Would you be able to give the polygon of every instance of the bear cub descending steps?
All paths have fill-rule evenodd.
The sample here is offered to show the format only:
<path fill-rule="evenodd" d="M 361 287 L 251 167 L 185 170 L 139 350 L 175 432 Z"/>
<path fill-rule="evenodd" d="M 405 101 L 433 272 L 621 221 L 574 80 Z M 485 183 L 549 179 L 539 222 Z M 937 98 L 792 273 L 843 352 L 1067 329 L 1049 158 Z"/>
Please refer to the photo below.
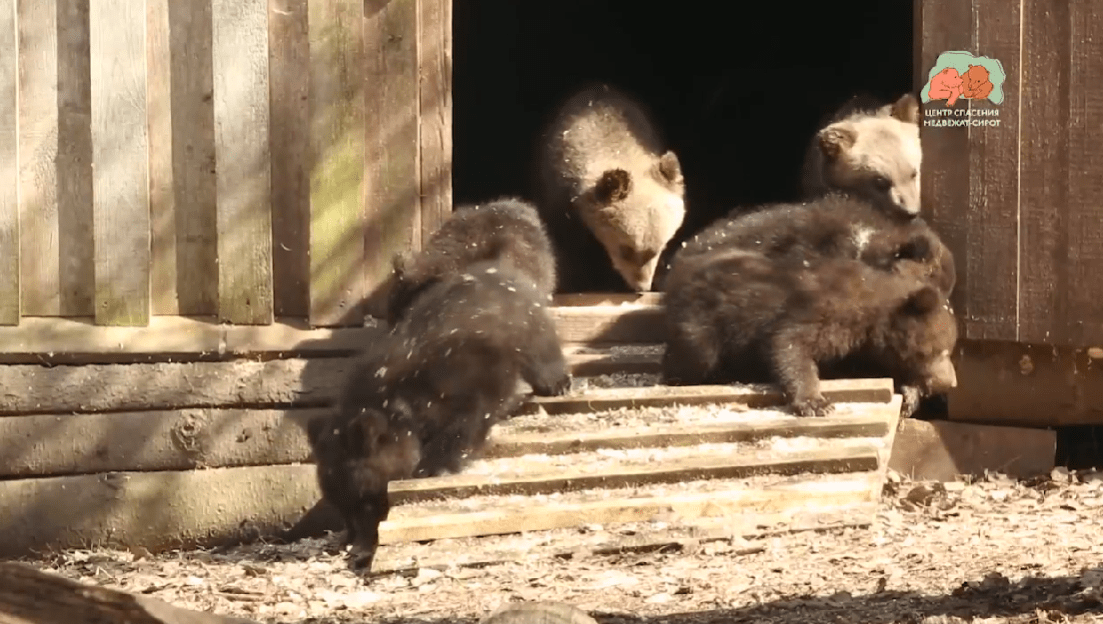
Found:
<path fill-rule="evenodd" d="M 643 106 L 612 86 L 597 84 L 586 87 L 566 100 L 543 132 L 535 153 L 533 177 L 535 201 L 552 237 L 559 258 L 560 292 L 625 291 L 643 292 L 651 290 L 661 253 L 681 226 L 685 215 L 685 184 L 679 159 L 665 144 Z"/>
<path fill-rule="evenodd" d="M 436 280 L 448 274 L 459 274 L 476 262 L 493 261 L 508 263 L 533 285 L 538 295 L 550 299 L 556 288 L 556 270 L 554 252 L 544 224 L 534 206 L 519 198 L 505 197 L 483 204 L 460 205 L 430 238 L 421 253 L 394 256 L 392 282 L 387 303 L 387 321 L 392 326 L 399 320 L 418 294 Z"/>
<path fill-rule="evenodd" d="M 533 286 L 531 279 L 505 264 L 485 262 L 472 264 L 462 273 L 444 274 L 418 294 L 397 325 L 364 352 L 347 379 L 334 414 L 310 422 L 306 431 L 315 455 L 319 485 L 324 498 L 339 510 L 346 524 L 348 541 L 355 546 L 350 565 L 357 571 L 369 571 L 378 545 L 378 525 L 389 516 L 388 481 L 460 471 L 467 459 L 480 451 L 492 426 L 515 412 L 524 399 L 517 386 L 523 378 L 539 396 L 563 395 L 571 386 L 571 377 L 546 300 Z"/>
<path fill-rule="evenodd" d="M 798 416 L 826 416 L 834 409 L 820 392 L 820 368 L 856 354 L 883 367 L 898 381 L 931 392 L 941 392 L 956 386 L 956 374 L 950 357 L 957 340 L 957 324 L 945 296 L 918 269 L 889 272 L 877 269 L 857 259 L 826 258 L 808 267 L 801 261 L 770 258 L 760 252 L 725 247 L 676 263 L 669 274 L 664 302 L 667 326 L 667 346 L 662 361 L 664 385 L 746 382 L 779 384 Z"/>

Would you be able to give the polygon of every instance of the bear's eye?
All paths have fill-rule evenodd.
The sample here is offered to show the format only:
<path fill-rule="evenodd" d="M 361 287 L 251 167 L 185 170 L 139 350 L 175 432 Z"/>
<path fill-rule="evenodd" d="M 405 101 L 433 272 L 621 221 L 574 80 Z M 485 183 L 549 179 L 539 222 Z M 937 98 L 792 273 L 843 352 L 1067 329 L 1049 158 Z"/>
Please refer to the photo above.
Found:
<path fill-rule="evenodd" d="M 879 190 L 887 192 L 892 186 L 891 181 L 887 177 L 879 176 L 873 180 L 873 185 Z"/>
<path fill-rule="evenodd" d="M 918 170 L 913 170 L 910 176 L 910 179 L 913 180 L 917 179 L 918 175 Z"/>
<path fill-rule="evenodd" d="M 621 245 L 619 251 L 621 257 L 627 261 L 634 261 L 636 254 L 635 249 L 628 245 Z"/>

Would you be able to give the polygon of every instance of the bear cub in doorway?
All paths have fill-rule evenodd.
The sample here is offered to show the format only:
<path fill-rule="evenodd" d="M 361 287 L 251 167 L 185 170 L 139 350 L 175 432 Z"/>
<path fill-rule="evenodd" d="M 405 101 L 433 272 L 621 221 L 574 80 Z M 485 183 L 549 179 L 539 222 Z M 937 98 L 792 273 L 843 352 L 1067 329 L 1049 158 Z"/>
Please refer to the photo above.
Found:
<path fill-rule="evenodd" d="M 565 100 L 542 133 L 534 161 L 533 183 L 536 203 L 552 237 L 559 260 L 560 292 L 623 291 L 650 292 L 661 254 L 682 224 L 685 216 L 685 184 L 679 157 L 667 147 L 645 106 L 618 89 L 604 84 L 591 84 Z"/>

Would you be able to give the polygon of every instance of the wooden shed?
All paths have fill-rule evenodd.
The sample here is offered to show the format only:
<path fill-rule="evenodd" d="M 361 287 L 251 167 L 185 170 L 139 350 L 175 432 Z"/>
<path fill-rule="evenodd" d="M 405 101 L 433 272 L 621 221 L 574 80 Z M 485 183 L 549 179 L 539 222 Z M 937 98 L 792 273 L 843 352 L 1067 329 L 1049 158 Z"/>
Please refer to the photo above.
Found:
<path fill-rule="evenodd" d="M 1103 424 L 1103 282 L 1087 268 L 1103 258 L 1103 187 L 1091 176 L 1103 138 L 1102 27 L 1087 3 L 990 0 L 902 0 L 755 6 L 768 16 L 745 20 L 702 19 L 699 11 L 653 11 L 628 1 L 395 0 L 0 0 L 0 189 L 0 275 L 0 415 L 34 416 L 37 420 L 0 418 L 0 438 L 13 441 L 8 477 L 133 470 L 112 444 L 129 437 L 161 441 L 123 444 L 150 470 L 194 469 L 217 455 L 220 467 L 304 459 L 305 447 L 287 428 L 322 406 L 347 367 L 345 355 L 372 335 L 364 317 L 376 313 L 394 252 L 419 248 L 456 204 L 527 192 L 527 163 L 536 132 L 557 101 L 577 85 L 596 78 L 618 83 L 649 103 L 684 163 L 690 212 L 675 245 L 733 206 L 794 197 L 802 151 L 821 116 L 857 90 L 888 98 L 923 85 L 940 53 L 959 50 L 998 59 L 1006 73 L 1002 103 L 968 102 L 965 110 L 998 109 L 998 127 L 924 127 L 923 212 L 956 255 L 959 279 L 954 301 L 964 329 L 957 390 L 949 397 L 951 419 L 1036 425 Z M 578 310 L 560 315 L 566 341 L 579 343 L 638 342 L 653 338 L 658 297 L 629 298 L 631 311 L 614 319 Z M 265 457 L 219 443 L 263 438 Z M 73 447 L 46 451 L 39 440 L 62 431 Z M 560 298 L 564 304 L 603 300 L 591 295 Z M 574 362 L 592 366 L 600 357 L 579 353 Z M 628 357 L 609 365 L 654 365 Z"/>

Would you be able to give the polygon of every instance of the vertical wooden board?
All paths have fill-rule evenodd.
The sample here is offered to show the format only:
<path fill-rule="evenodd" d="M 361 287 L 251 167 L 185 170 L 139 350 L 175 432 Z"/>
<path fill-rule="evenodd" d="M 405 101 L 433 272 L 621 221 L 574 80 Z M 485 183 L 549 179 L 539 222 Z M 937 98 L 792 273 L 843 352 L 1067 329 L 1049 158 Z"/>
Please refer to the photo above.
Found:
<path fill-rule="evenodd" d="M 177 242 L 175 229 L 176 207 L 174 193 L 172 115 L 172 54 L 170 32 L 169 5 L 172 0 L 147 0 L 147 107 L 151 244 L 150 272 L 151 276 L 151 312 L 155 315 L 179 315 L 179 304 L 177 296 Z"/>
<path fill-rule="evenodd" d="M 367 286 L 370 293 L 378 295 L 391 274 L 393 256 L 397 253 L 420 248 L 421 221 L 418 100 L 417 0 L 367 0 L 365 27 L 366 122 L 367 140 L 365 173 L 367 218 L 366 247 Z M 381 300 L 374 297 L 368 312 L 381 315 Z"/>
<path fill-rule="evenodd" d="M 18 325 L 20 317 L 20 294 L 19 203 L 18 199 L 19 177 L 17 142 L 18 138 L 18 74 L 17 55 L 18 35 L 16 17 L 16 0 L 0 0 L 0 50 L 9 51 L 0 57 L 0 188 L 10 189 L 0 195 L 0 325 Z"/>
<path fill-rule="evenodd" d="M 1024 0 L 1022 8 L 1022 30 L 1021 107 L 1031 113 L 1022 117 L 1020 144 L 1020 309 L 1019 339 L 1027 343 L 1059 343 L 1064 341 L 1069 317 L 1066 296 L 1069 286 L 1067 269 L 1069 229 L 1066 219 L 1068 199 L 1069 92 L 1069 7 L 1067 3 L 1056 5 L 1043 0 Z"/>
<path fill-rule="evenodd" d="M 449 215 L 452 209 L 452 0 L 417 0 L 419 28 L 418 48 L 420 83 L 419 95 L 420 155 L 421 240 L 422 246 Z"/>
<path fill-rule="evenodd" d="M 970 161 L 969 207 L 965 217 L 969 243 L 965 263 L 969 276 L 969 290 L 965 294 L 965 337 L 973 339 L 1016 340 L 1018 332 L 1019 197 L 1018 160 L 1019 156 L 1020 36 L 1020 3 L 1003 0 L 972 0 L 977 25 L 973 50 L 976 55 L 999 59 L 1007 77 L 1003 85 L 1004 100 L 997 106 L 985 100 L 970 102 L 971 119 L 1000 119 L 998 127 L 970 125 L 967 157 Z M 983 117 L 978 114 L 986 109 L 996 109 L 999 117 Z"/>
<path fill-rule="evenodd" d="M 307 0 L 269 0 L 270 136 L 272 167 L 273 284 L 274 312 L 277 317 L 307 318 L 309 309 L 309 224 L 310 192 L 308 167 L 309 147 L 309 98 L 310 74 Z"/>
<path fill-rule="evenodd" d="M 363 325 L 363 312 L 361 303 L 365 296 L 364 183 L 365 136 L 364 63 L 363 2 L 359 0 L 309 0 L 310 73 L 310 186 L 310 324 L 316 326 Z"/>
<path fill-rule="evenodd" d="M 20 245 L 20 278 L 22 293 L 22 314 L 29 316 L 55 316 L 60 314 L 60 299 L 57 190 L 58 112 L 57 0 L 19 0 L 17 9 L 19 44 L 18 74 L 19 120 L 18 152 L 19 158 Z"/>
<path fill-rule="evenodd" d="M 970 244 L 966 222 L 969 205 L 969 179 L 972 160 L 968 155 L 969 137 L 966 129 L 958 127 L 936 127 L 925 124 L 939 120 L 938 113 L 946 109 L 945 101 L 923 103 L 923 125 L 920 130 L 923 152 L 923 162 L 921 174 L 921 198 L 924 216 L 950 249 L 955 259 L 957 282 L 953 296 L 954 308 L 961 317 L 966 315 L 965 295 L 970 290 L 967 252 Z M 916 81 L 923 88 L 941 53 L 949 51 L 971 50 L 975 21 L 971 2 L 917 2 L 921 21 L 918 29 L 920 56 Z M 955 108 L 967 108 L 967 103 L 957 102 Z"/>
<path fill-rule="evenodd" d="M 168 2 L 170 38 L 171 109 L 173 180 L 173 205 L 182 207 L 174 215 L 176 266 L 183 268 L 177 273 L 175 283 L 179 314 L 198 316 L 216 315 L 218 308 L 217 222 L 211 41 L 212 35 L 211 0 L 173 1 Z"/>
<path fill-rule="evenodd" d="M 148 171 L 148 143 L 146 105 L 146 3 L 129 0 L 97 0 L 90 6 L 91 102 L 91 134 L 94 168 L 93 172 L 95 269 L 95 320 L 100 325 L 144 326 L 148 324 L 150 311 L 150 239 Z"/>
<path fill-rule="evenodd" d="M 58 119 L 57 188 L 60 316 L 92 316 L 95 290 L 93 235 L 93 197 L 92 166 L 89 22 L 89 0 L 57 0 L 58 40 Z"/>
<path fill-rule="evenodd" d="M 1098 273 L 1103 263 L 1103 182 L 1099 173 L 1103 170 L 1103 25 L 1095 4 L 1089 3 L 1069 3 L 1071 23 L 1070 33 L 1069 104 L 1068 124 L 1069 152 L 1067 220 L 1068 246 L 1067 281 L 1073 286 L 1063 290 L 1069 316 L 1067 330 L 1069 343 L 1074 346 L 1103 346 L 1103 282 Z"/>
<path fill-rule="evenodd" d="M 218 252 L 219 320 L 236 324 L 266 325 L 273 321 L 272 270 L 271 169 L 269 139 L 268 18 L 268 0 L 212 0 L 212 57 L 215 134 Z"/>

